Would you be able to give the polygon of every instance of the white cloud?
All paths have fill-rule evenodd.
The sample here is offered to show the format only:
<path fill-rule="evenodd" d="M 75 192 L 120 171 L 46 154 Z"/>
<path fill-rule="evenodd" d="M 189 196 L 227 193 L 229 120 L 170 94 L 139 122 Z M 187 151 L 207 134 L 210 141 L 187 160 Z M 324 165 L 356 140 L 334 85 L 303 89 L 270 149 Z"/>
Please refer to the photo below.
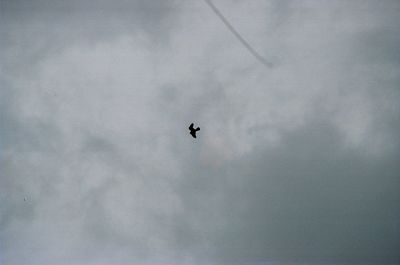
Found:
<path fill-rule="evenodd" d="M 116 10 L 104 3 L 94 10 L 75 2 L 70 6 L 77 12 L 68 13 L 57 5 L 47 9 L 44 2 L 35 3 L 49 16 L 30 15 L 21 1 L 19 11 L 7 2 L 2 12 L 8 12 L 0 29 L 7 37 L 1 41 L 0 106 L 3 135 L 0 141 L 0 199 L 0 263 L 9 264 L 131 264 L 220 263 L 272 257 L 277 260 L 287 257 L 295 260 L 319 258 L 325 261 L 335 256 L 353 261 L 375 258 L 383 263 L 394 260 L 392 250 L 399 245 L 398 235 L 380 237 L 396 230 L 379 222 L 396 222 L 398 214 L 379 212 L 397 199 L 398 190 L 394 188 L 398 168 L 393 162 L 400 146 L 397 138 L 399 106 L 399 65 L 393 45 L 398 4 L 369 2 L 357 3 L 309 1 L 297 2 L 255 1 L 251 3 L 226 1 L 214 1 L 236 28 L 261 54 L 276 64 L 268 71 L 238 42 L 204 3 L 175 2 L 171 11 L 168 7 L 159 8 L 136 1 L 125 10 L 136 10 L 132 19 L 123 11 L 124 3 L 118 2 Z M 191 121 L 200 126 L 199 138 L 194 141 L 186 132 Z M 347 253 L 346 245 L 362 241 L 360 253 Z M 334 237 L 350 228 L 354 228 L 354 238 L 344 237 L 348 243 Z M 360 221 L 374 233 L 363 234 L 354 224 Z M 304 245 L 308 242 L 317 248 L 313 253 Z M 369 210 L 359 207 L 372 199 Z M 370 252 L 375 242 L 383 245 Z M 27 18 L 18 22 L 15 18 L 23 15 Z M 323 227 L 324 222 L 331 226 L 330 230 Z M 310 224 L 314 224 L 315 233 L 310 230 Z M 122 25 L 132 22 L 132 28 Z"/>

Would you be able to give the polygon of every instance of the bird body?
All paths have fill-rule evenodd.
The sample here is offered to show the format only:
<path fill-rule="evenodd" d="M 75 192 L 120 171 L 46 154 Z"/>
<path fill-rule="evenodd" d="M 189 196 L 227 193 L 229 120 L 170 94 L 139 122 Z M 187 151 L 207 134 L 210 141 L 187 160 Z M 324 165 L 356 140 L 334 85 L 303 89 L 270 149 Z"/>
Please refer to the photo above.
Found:
<path fill-rule="evenodd" d="M 199 131 L 200 131 L 200 127 L 194 128 L 193 125 L 195 124 L 191 123 L 189 127 L 190 133 L 194 139 L 195 137 L 196 139 L 196 132 Z"/>

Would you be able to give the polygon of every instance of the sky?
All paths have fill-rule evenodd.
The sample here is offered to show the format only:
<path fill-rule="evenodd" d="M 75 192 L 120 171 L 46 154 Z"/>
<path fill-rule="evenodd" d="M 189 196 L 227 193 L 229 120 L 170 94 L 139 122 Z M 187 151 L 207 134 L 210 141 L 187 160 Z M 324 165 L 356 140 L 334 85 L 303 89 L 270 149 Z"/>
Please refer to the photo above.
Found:
<path fill-rule="evenodd" d="M 50 0 L 0 0 L 0 264 L 116 265 L 175 265 L 400 264 L 400 83 L 400 1 L 289 0 L 215 0 L 211 1 L 241 36 L 269 64 L 263 64 L 237 39 L 205 1 L 159 0 L 72 1 Z M 192 122 L 201 128 L 196 139 L 190 137 L 188 127 Z"/>

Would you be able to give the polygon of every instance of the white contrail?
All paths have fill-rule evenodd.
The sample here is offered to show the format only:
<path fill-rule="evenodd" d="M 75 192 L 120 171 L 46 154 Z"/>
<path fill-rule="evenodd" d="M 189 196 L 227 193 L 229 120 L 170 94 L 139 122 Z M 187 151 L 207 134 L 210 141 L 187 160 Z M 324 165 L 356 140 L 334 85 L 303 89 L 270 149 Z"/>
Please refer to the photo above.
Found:
<path fill-rule="evenodd" d="M 269 68 L 273 66 L 274 65 L 270 62 L 269 62 L 259 54 L 256 50 L 252 48 L 248 42 L 240 35 L 228 21 L 210 0 L 204 0 L 214 12 L 222 21 L 227 27 L 235 36 L 247 49 L 255 58 L 265 66 Z"/>

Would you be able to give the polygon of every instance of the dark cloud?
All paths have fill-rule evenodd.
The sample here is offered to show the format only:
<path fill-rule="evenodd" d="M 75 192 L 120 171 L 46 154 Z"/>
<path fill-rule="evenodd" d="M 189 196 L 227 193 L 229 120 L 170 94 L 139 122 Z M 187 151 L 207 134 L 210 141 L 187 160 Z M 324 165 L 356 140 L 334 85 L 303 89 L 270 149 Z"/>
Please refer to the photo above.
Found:
<path fill-rule="evenodd" d="M 312 1 L 273 1 L 261 2 L 219 1 L 218 6 L 227 18 L 255 49 L 276 63 L 270 70 L 265 69 L 244 49 L 203 2 L 151 1 L 17 1 L 2 0 L 0 7 L 0 264 L 7 264 L 361 264 L 396 264 L 400 261 L 396 250 L 400 247 L 399 216 L 400 191 L 398 158 L 400 154 L 399 127 L 400 107 L 398 46 L 400 7 L 397 1 L 376 2 Z M 194 142 L 186 129 L 192 121 L 202 129 Z"/>
<path fill-rule="evenodd" d="M 272 150 L 261 149 L 245 159 L 229 164 L 227 173 L 217 174 L 223 178 L 223 185 L 216 185 L 205 176 L 196 176 L 209 184 L 206 196 L 199 200 L 205 209 L 196 212 L 204 213 L 213 204 L 213 215 L 207 214 L 203 216 L 205 225 L 210 218 L 214 218 L 208 228 L 213 231 L 209 235 L 213 240 L 213 249 L 218 257 L 225 261 L 264 259 L 298 262 L 381 262 L 396 263 L 398 258 L 397 251 L 400 242 L 397 234 L 398 226 L 395 221 L 399 213 L 398 205 L 400 197 L 398 193 L 398 164 L 393 157 L 384 157 L 379 160 L 365 158 L 363 154 L 346 151 L 340 148 L 340 138 L 330 126 L 316 123 L 284 136 L 284 144 Z M 192 180 L 196 187 L 203 186 L 196 180 Z M 217 204 L 209 198 L 219 197 Z"/>

